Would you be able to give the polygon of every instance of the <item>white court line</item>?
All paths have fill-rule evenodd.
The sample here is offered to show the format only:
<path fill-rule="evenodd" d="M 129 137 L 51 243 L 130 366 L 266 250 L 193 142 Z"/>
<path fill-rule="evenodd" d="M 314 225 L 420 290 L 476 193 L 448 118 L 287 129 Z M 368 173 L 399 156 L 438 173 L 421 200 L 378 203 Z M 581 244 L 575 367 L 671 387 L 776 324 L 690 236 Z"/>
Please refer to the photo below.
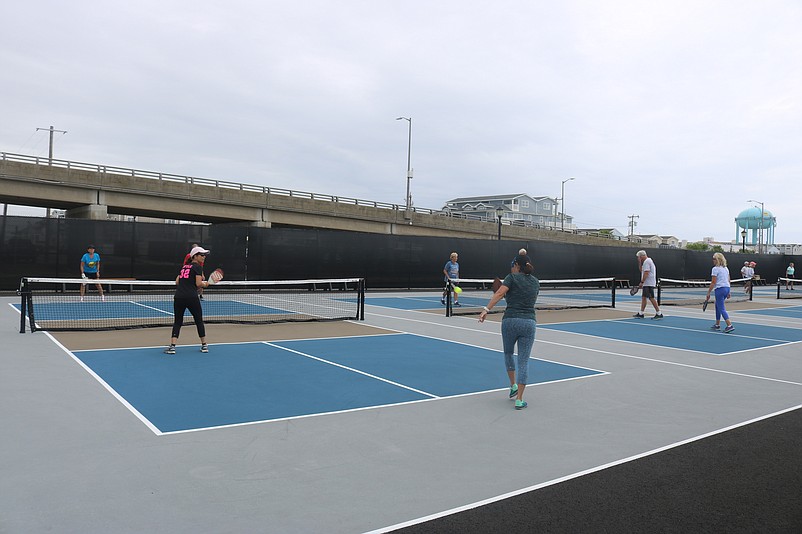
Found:
<path fill-rule="evenodd" d="M 173 317 L 174 313 L 169 311 L 158 308 L 151 306 L 138 302 L 129 300 L 128 302 L 138 306 L 160 312 Z M 121 319 L 128 319 L 128 317 L 124 317 Z M 117 318 L 111 318 L 114 319 L 119 319 Z M 133 319 L 138 319 L 137 317 Z"/>
<path fill-rule="evenodd" d="M 164 435 L 163 433 L 125 399 L 116 392 L 116 391 L 88 366 L 78 358 L 68 349 L 52 336 L 49 332 L 45 331 L 45 335 L 57 346 L 60 348 L 93 377 L 120 402 L 136 417 L 158 436 Z"/>
<path fill-rule="evenodd" d="M 397 382 L 350 367 L 340 364 L 299 351 L 278 345 L 271 342 L 263 341 L 263 344 L 289 352 L 343 369 L 377 380 L 420 394 L 436 399 L 441 397 Z"/>
<path fill-rule="evenodd" d="M 497 502 L 564 482 L 662 452 L 745 426 L 802 408 L 802 404 L 792 407 L 693 437 L 635 455 L 544 482 L 479 501 L 401 523 L 369 531 L 363 534 L 381 534 L 410 526 L 437 519 Z"/>
<path fill-rule="evenodd" d="M 665 324 L 658 324 L 660 321 L 653 321 L 649 323 L 643 322 L 638 322 L 626 320 L 608 320 L 605 320 L 619 323 L 617 324 L 632 325 L 639 327 L 658 328 L 671 329 L 692 332 L 702 333 L 706 335 L 719 335 L 724 332 L 720 332 L 711 330 L 701 330 L 693 328 L 672 326 Z M 773 339 L 775 338 L 767 338 L 756 336 L 751 336 L 728 333 L 727 337 L 736 337 L 748 339 L 752 339 L 770 341 L 781 343 L 794 343 L 799 341 Z"/>
<path fill-rule="evenodd" d="M 788 384 L 802 386 L 802 383 L 761 376 L 716 369 L 700 366 L 645 357 L 625 354 L 603 350 L 571 345 L 563 343 L 543 340 L 537 340 L 543 343 L 561 346 L 569 348 L 599 353 L 615 356 L 646 361 L 706 371 L 743 377 Z"/>
<path fill-rule="evenodd" d="M 788 381 L 755 375 L 751 375 L 687 364 L 613 352 L 562 343 L 554 342 L 536 338 L 535 342 L 563 346 L 569 348 L 612 355 L 622 357 L 640 360 L 701 370 L 718 373 L 727 374 L 762 380 L 784 383 L 795 385 L 802 385 L 802 383 Z M 477 330 L 463 327 L 451 326 L 451 328 L 461 329 L 501 336 L 500 331 Z M 566 332 L 559 330 L 550 330 L 554 332 L 566 333 L 607 340 L 612 340 L 609 338 L 601 338 L 597 336 L 572 332 Z M 627 341 L 613 339 L 613 341 L 642 345 L 653 349 L 654 345 L 639 342 Z M 710 353 L 670 347 L 671 350 L 677 350 L 706 355 L 713 354 Z M 408 319 L 392 316 L 382 316 L 384 317 L 415 322 L 426 322 L 415 319 Z M 569 363 L 553 361 L 560 364 L 569 365 L 579 367 L 583 366 Z M 775 345 L 770 347 L 762 347 L 754 350 L 768 349 L 778 347 Z M 427 323 L 442 326 L 449 326 L 438 323 Z"/>

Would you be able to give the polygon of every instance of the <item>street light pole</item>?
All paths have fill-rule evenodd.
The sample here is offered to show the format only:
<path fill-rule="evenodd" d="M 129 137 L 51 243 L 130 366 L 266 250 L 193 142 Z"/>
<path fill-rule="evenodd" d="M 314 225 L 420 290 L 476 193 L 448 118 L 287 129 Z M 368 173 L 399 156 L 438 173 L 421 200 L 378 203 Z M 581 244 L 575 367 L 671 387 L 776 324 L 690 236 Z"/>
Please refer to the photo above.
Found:
<path fill-rule="evenodd" d="M 562 181 L 561 186 L 561 202 L 562 206 L 561 211 L 561 231 L 564 231 L 565 214 L 564 203 L 564 186 L 566 182 L 576 179 L 573 177 Z"/>
<path fill-rule="evenodd" d="M 406 218 L 410 218 L 411 202 L 410 183 L 412 178 L 411 157 L 411 142 L 412 122 L 412 118 L 404 117 L 399 117 L 395 120 L 406 120 L 408 123 L 408 154 L 407 177 L 407 182 L 405 206 L 405 214 Z"/>
<path fill-rule="evenodd" d="M 499 242 L 501 240 L 502 224 L 502 219 L 504 211 L 504 210 L 503 206 L 498 206 L 496 209 L 496 213 L 498 220 L 498 238 Z"/>
<path fill-rule="evenodd" d="M 763 230 L 764 208 L 764 203 L 759 201 L 753 200 L 748 200 L 748 202 L 752 202 L 760 204 L 760 208 L 761 214 L 760 212 L 759 229 L 758 250 L 758 254 L 762 254 L 763 234 Z"/>
<path fill-rule="evenodd" d="M 746 228 L 741 231 L 742 243 L 742 253 L 745 253 L 745 242 L 747 234 Z"/>

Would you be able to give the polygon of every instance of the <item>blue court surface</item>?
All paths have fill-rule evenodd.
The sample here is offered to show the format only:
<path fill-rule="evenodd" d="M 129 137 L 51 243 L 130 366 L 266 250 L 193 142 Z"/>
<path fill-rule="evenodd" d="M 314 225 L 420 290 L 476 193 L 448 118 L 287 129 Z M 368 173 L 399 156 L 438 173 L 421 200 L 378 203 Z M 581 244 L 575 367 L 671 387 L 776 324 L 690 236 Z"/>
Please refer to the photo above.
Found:
<path fill-rule="evenodd" d="M 114 349 L 75 351 L 74 355 L 161 433 L 199 429 L 358 409 L 506 389 L 508 384 L 502 352 L 410 334 L 392 334 L 372 336 L 211 345 L 209 354 L 200 353 L 196 347 L 178 347 L 177 355 L 167 356 L 158 348 Z M 595 370 L 533 359 L 529 363 L 529 384 L 557 381 L 604 374 Z"/>
<path fill-rule="evenodd" d="M 745 313 L 750 314 L 794 318 L 802 319 L 802 306 L 793 306 L 789 307 L 783 307 L 752 310 L 747 310 L 739 313 Z"/>
<path fill-rule="evenodd" d="M 709 329 L 714 321 L 711 315 L 711 319 L 699 319 L 680 317 L 666 317 L 662 320 L 634 319 L 594 321 L 538 325 L 542 329 L 555 330 L 672 348 L 705 352 L 712 354 L 721 354 L 780 345 L 802 341 L 802 329 L 734 323 L 735 331 L 727 334 Z"/>

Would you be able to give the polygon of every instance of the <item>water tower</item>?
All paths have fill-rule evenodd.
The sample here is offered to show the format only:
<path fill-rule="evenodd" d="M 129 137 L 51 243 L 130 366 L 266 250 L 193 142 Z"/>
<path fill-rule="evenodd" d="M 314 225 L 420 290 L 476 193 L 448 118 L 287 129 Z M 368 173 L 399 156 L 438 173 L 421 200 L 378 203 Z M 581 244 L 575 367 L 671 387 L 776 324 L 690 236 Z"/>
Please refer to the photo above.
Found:
<path fill-rule="evenodd" d="M 753 246 L 758 245 L 758 252 L 765 252 L 765 246 L 774 244 L 774 229 L 776 225 L 776 219 L 771 212 L 760 207 L 751 207 L 744 210 L 735 218 L 736 226 L 736 242 L 742 242 L 742 231 L 746 231 L 746 244 Z"/>

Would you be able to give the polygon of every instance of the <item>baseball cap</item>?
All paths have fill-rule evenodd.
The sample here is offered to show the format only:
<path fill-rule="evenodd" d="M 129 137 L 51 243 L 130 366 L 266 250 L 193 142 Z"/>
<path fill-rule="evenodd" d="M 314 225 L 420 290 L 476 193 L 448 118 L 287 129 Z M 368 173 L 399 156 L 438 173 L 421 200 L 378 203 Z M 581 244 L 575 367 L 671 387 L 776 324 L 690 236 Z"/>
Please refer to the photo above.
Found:
<path fill-rule="evenodd" d="M 190 257 L 194 257 L 195 255 L 200 254 L 206 255 L 210 253 L 210 250 L 208 250 L 198 246 L 199 247 L 194 247 L 190 252 Z"/>

